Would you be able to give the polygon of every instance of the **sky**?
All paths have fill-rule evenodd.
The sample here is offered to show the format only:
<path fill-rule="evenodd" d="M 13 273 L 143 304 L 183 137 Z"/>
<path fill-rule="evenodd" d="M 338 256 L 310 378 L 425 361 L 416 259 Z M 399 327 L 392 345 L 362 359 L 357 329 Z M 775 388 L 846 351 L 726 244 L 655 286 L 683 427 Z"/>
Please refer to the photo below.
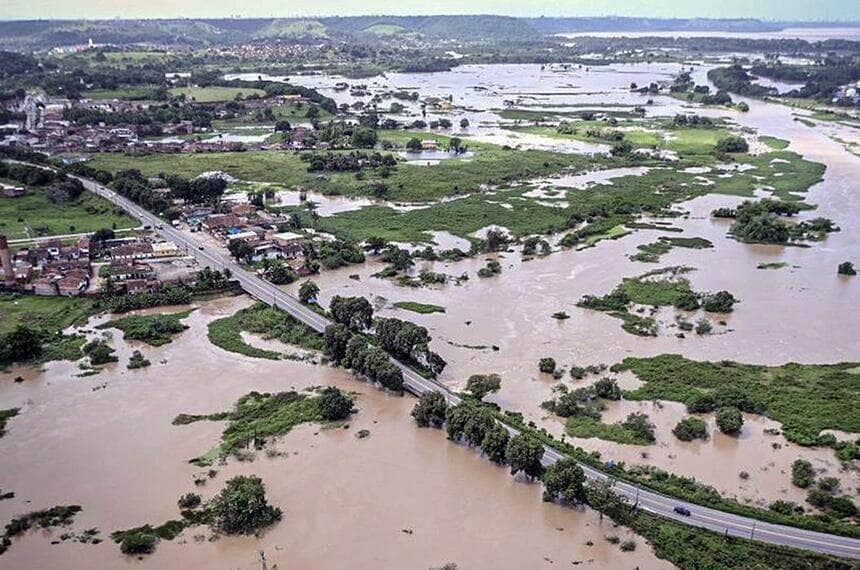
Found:
<path fill-rule="evenodd" d="M 752 18 L 786 21 L 860 21 L 860 0 L 553 0 L 296 0 L 10 0 L 0 0 L 0 19 L 162 18 L 169 17 L 207 18 L 224 17 L 279 17 L 370 14 L 375 15 L 456 14 L 499 14 L 517 16 L 643 16 L 665 18 Z"/>

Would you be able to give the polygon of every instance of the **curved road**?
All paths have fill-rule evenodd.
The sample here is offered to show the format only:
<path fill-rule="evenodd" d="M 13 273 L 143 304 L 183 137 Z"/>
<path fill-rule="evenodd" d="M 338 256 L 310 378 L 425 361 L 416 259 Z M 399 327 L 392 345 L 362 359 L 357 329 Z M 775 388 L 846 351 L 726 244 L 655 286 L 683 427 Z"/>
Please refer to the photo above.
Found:
<path fill-rule="evenodd" d="M 732 536 L 745 538 L 848 558 L 860 558 L 860 540 L 764 522 L 678 500 L 623 481 L 616 481 L 606 474 L 586 465 L 581 465 L 588 478 L 600 481 L 614 481 L 612 490 L 646 511 L 685 524 Z M 167 224 L 159 227 L 163 222 L 158 217 L 109 189 L 90 180 L 79 178 L 88 190 L 103 197 L 139 219 L 164 238 L 173 241 L 195 257 L 201 265 L 220 270 L 229 269 L 233 276 L 249 294 L 266 303 L 284 310 L 313 329 L 322 332 L 331 321 L 312 310 L 278 287 L 260 278 L 237 264 L 224 249 L 205 244 L 192 234 L 181 231 Z M 436 380 L 426 379 L 398 361 L 391 359 L 402 370 L 406 389 L 417 396 L 429 391 L 439 391 L 452 406 L 461 399 Z M 549 465 L 561 459 L 563 455 L 546 445 L 542 463 Z M 677 506 L 682 506 L 689 510 L 690 516 L 680 515 L 673 510 Z M 506 425 L 509 432 L 516 434 L 516 430 Z"/>

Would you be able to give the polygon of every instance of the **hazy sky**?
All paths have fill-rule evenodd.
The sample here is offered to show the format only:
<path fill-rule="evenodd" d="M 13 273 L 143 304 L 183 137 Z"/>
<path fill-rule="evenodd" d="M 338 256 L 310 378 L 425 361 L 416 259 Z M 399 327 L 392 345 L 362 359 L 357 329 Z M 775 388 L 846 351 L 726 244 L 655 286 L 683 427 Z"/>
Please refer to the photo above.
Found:
<path fill-rule="evenodd" d="M 0 19 L 39 19 L 181 17 L 216 17 L 239 16 L 248 17 L 379 14 L 501 14 L 523 16 L 590 16 L 613 15 L 628 16 L 726 18 L 747 17 L 774 20 L 860 20 L 860 0 L 553 0 L 263 0 L 0 0 Z"/>

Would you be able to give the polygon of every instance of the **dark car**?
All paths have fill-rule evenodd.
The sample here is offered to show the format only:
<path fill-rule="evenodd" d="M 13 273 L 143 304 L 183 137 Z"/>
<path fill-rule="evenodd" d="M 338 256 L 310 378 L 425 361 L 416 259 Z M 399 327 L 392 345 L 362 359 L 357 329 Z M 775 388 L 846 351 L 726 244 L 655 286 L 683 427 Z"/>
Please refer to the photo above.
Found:
<path fill-rule="evenodd" d="M 674 508 L 674 512 L 680 515 L 685 516 L 691 516 L 691 512 L 686 508 L 682 506 L 675 506 Z"/>

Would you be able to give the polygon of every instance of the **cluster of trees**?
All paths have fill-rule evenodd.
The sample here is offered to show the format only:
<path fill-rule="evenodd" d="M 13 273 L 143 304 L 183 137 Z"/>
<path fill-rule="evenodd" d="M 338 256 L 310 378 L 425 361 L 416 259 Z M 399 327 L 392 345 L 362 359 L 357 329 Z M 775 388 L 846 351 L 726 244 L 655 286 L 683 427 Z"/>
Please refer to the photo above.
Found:
<path fill-rule="evenodd" d="M 438 375 L 444 370 L 446 363 L 442 357 L 429 349 L 428 343 L 432 340 L 426 328 L 413 323 L 395 318 L 382 318 L 375 321 L 375 335 L 381 347 L 396 358 L 409 362 L 415 362 L 427 368 L 434 374 Z"/>
<path fill-rule="evenodd" d="M 120 313 L 159 306 L 188 304 L 193 293 L 204 292 L 223 289 L 229 287 L 229 276 L 216 270 L 212 270 L 207 267 L 197 272 L 196 280 L 193 288 L 185 285 L 171 285 L 161 288 L 156 291 L 131 294 L 115 294 L 109 289 L 105 290 L 104 295 L 100 302 L 103 307 L 110 312 Z"/>
<path fill-rule="evenodd" d="M 77 124 L 88 125 L 136 125 L 144 128 L 137 133 L 148 136 L 161 134 L 160 124 L 176 124 L 182 121 L 190 120 L 195 127 L 209 128 L 215 115 L 215 106 L 193 105 L 185 105 L 177 102 L 163 105 L 154 105 L 147 108 L 130 111 L 109 111 L 79 107 L 69 107 L 63 110 L 63 119 Z"/>
<path fill-rule="evenodd" d="M 370 344 L 366 336 L 355 334 L 347 326 L 337 323 L 327 326 L 324 335 L 326 350 L 333 359 L 346 368 L 352 369 L 354 373 L 362 375 L 391 391 L 399 393 L 403 392 L 403 373 L 391 360 L 389 356 L 385 351 Z M 338 354 L 342 354 L 341 358 L 334 358 Z"/>
<path fill-rule="evenodd" d="M 736 64 L 726 67 L 720 67 L 712 69 L 708 73 L 708 78 L 719 90 L 726 91 L 749 97 L 762 97 L 775 94 L 777 90 L 753 83 L 754 77 L 747 72 L 741 65 Z"/>
<path fill-rule="evenodd" d="M 754 76 L 762 76 L 789 82 L 804 83 L 802 87 L 785 94 L 788 96 L 812 98 L 829 101 L 840 87 L 856 82 L 860 77 L 860 67 L 855 58 L 845 57 L 825 57 L 823 65 L 805 66 L 786 64 L 780 62 L 764 64 L 760 63 L 753 65 L 750 71 Z M 853 101 L 838 101 L 838 104 L 853 105 Z"/>
<path fill-rule="evenodd" d="M 174 175 L 162 175 L 162 177 L 171 191 L 171 197 L 185 200 L 187 202 L 198 204 L 218 204 L 223 194 L 226 189 L 227 183 L 222 177 L 216 176 L 200 177 L 189 180 L 180 176 Z"/>
<path fill-rule="evenodd" d="M 0 178 L 10 179 L 26 186 L 44 187 L 48 199 L 55 204 L 66 204 L 79 198 L 84 191 L 84 187 L 80 181 L 69 177 L 64 173 L 41 167 L 17 163 L 0 162 Z"/>
<path fill-rule="evenodd" d="M 366 168 L 376 168 L 381 167 L 391 169 L 396 167 L 398 161 L 390 154 L 383 154 L 376 152 L 369 153 L 367 152 L 353 151 L 346 153 L 320 153 L 302 154 L 301 159 L 308 163 L 307 170 L 311 172 L 327 171 L 334 172 L 356 172 Z"/>
<path fill-rule="evenodd" d="M 791 225 L 782 220 L 781 216 L 792 216 L 800 211 L 800 207 L 793 203 L 769 199 L 764 199 L 757 202 L 745 201 L 736 209 L 720 208 L 713 211 L 711 216 L 736 219 L 729 231 L 736 237 L 743 241 L 766 243 L 785 243 L 791 240 L 811 239 L 815 240 L 822 239 L 827 233 L 840 230 L 827 218 L 815 218 L 795 225 Z"/>
<path fill-rule="evenodd" d="M 318 260 L 321 265 L 327 269 L 333 269 L 351 264 L 363 263 L 366 260 L 364 254 L 356 244 L 340 240 L 326 241 L 317 244 L 309 244 L 306 246 L 305 257 L 310 261 Z"/>
<path fill-rule="evenodd" d="M 157 213 L 161 213 L 169 211 L 171 206 L 170 202 L 160 194 L 154 192 L 147 179 L 138 169 L 127 169 L 117 173 L 111 183 L 111 187 L 118 193 L 131 200 L 149 211 Z"/>
<path fill-rule="evenodd" d="M 676 126 L 683 127 L 687 126 L 696 127 L 708 127 L 713 126 L 713 120 L 709 117 L 705 117 L 695 114 L 685 114 L 681 113 L 674 116 L 673 123 Z"/>

